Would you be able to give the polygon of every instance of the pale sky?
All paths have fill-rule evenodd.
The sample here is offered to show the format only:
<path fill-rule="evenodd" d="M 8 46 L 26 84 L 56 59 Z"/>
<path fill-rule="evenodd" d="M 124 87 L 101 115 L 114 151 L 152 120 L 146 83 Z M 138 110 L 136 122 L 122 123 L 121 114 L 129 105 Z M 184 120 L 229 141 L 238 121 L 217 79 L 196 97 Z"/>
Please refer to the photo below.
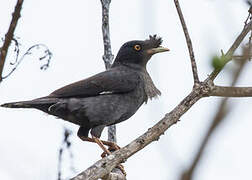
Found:
<path fill-rule="evenodd" d="M 0 84 L 0 104 L 11 101 L 26 100 L 48 95 L 54 90 L 72 82 L 86 78 L 104 70 L 104 65 L 102 60 L 103 50 L 101 26 L 101 6 L 99 0 L 77 0 L 73 1 L 45 0 L 25 0 L 21 12 L 22 16 L 15 32 L 21 44 L 21 54 L 32 45 L 39 43 L 47 44 L 53 55 L 49 69 L 42 72 L 39 68 L 42 63 L 38 61 L 39 50 L 35 50 L 33 55 L 27 56 L 16 71 Z M 183 33 L 173 1 L 165 0 L 116 0 L 111 0 L 110 25 L 112 48 L 114 56 L 122 44 L 127 41 L 136 39 L 143 40 L 147 38 L 149 34 L 157 34 L 163 38 L 163 46 L 168 47 L 172 51 L 154 56 L 148 65 L 148 70 L 156 86 L 161 90 L 162 94 L 160 98 L 142 106 L 138 112 L 130 119 L 117 125 L 118 142 L 119 146 L 125 146 L 160 120 L 163 116 L 174 108 L 190 91 L 193 83 L 189 57 Z M 101 149 L 96 145 L 81 141 L 76 134 L 78 127 L 69 123 L 35 110 L 19 109 L 7 109 L 1 108 L 0 145 L 0 179 L 9 180 L 23 179 L 28 180 L 55 180 L 57 176 L 57 168 L 58 152 L 63 136 L 63 126 L 70 128 L 74 133 L 71 138 L 76 172 L 72 172 L 69 168 L 69 156 L 65 154 L 63 162 L 63 177 L 69 178 L 84 170 L 100 159 Z M 124 164 L 128 179 L 146 179 L 169 180 L 177 179 L 184 168 L 188 167 L 215 113 L 217 105 L 221 98 L 203 98 L 187 112 L 176 125 L 172 126 L 159 141 L 153 143 L 127 160 Z M 242 29 L 247 13 L 248 7 L 242 0 L 224 0 L 220 1 L 208 0 L 180 0 L 180 2 L 193 44 L 200 77 L 203 81 L 212 70 L 210 65 L 211 57 L 216 54 L 220 55 L 221 48 L 226 51 Z M 194 180 L 230 179 L 251 179 L 252 144 L 250 142 L 252 124 L 251 119 L 252 114 L 249 110 L 252 104 L 252 98 L 231 99 L 233 107 L 232 111 L 214 135 L 194 176 Z M 0 7 L 0 36 L 4 37 L 9 25 L 16 0 L 2 1 Z M 219 85 L 228 85 L 230 81 L 229 75 L 232 68 L 231 62 L 219 76 L 215 82 Z M 250 69 L 252 64 L 249 62 L 237 84 L 247 86 L 252 84 Z M 8 73 L 12 66 L 6 64 L 4 73 Z M 102 139 L 107 139 L 106 129 L 102 134 Z M 14 59 L 9 53 L 8 62 Z"/>

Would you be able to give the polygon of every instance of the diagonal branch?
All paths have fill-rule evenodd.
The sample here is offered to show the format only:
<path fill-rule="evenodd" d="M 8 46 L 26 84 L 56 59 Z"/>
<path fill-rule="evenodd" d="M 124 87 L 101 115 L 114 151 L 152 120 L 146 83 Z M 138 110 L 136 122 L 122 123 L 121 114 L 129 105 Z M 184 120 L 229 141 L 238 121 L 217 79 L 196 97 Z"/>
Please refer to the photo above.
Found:
<path fill-rule="evenodd" d="M 179 16 L 180 20 L 185 36 L 190 56 L 192 69 L 194 81 L 194 85 L 198 84 L 199 83 L 199 79 L 198 74 L 196 62 L 195 60 L 193 48 L 191 38 L 190 38 L 188 30 L 182 13 L 179 2 L 178 0 L 174 0 L 175 5 Z"/>
<path fill-rule="evenodd" d="M 250 31 L 252 30 L 252 20 L 250 20 L 248 24 L 245 24 L 243 29 L 242 31 L 234 42 L 230 48 L 226 53 L 224 56 L 226 57 L 221 59 L 223 60 L 222 64 L 223 62 L 223 67 L 221 68 L 216 69 L 210 74 L 209 79 L 211 79 L 213 81 L 221 71 L 225 65 L 227 63 L 231 60 L 232 60 L 233 55 L 235 51 L 239 46 L 245 37 L 249 32 Z"/>
<path fill-rule="evenodd" d="M 15 9 L 12 15 L 12 19 L 7 33 L 6 33 L 3 46 L 1 47 L 0 54 L 0 83 L 3 79 L 2 75 L 5 62 L 8 51 L 8 49 L 10 45 L 13 38 L 14 32 L 17 25 L 17 23 L 21 15 L 20 16 L 20 12 L 22 8 L 23 0 L 17 0 L 17 2 L 15 8 Z"/>
<path fill-rule="evenodd" d="M 203 155 L 204 151 L 208 144 L 210 137 L 214 134 L 215 130 L 224 120 L 224 118 L 230 110 L 230 107 L 229 109 L 227 108 L 228 102 L 229 97 L 223 98 L 219 105 L 218 110 L 218 111 L 212 121 L 211 125 L 207 131 L 206 135 L 205 135 L 201 144 L 196 154 L 194 159 L 189 168 L 182 173 L 181 180 L 191 180 L 194 173 Z M 233 80 L 231 86 L 234 86 L 236 83 L 247 61 L 246 62 L 246 57 L 248 57 L 249 56 L 244 56 L 245 58 L 240 61 L 239 62 L 239 66 L 236 70 L 233 75 Z M 208 95 L 210 95 L 214 93 L 219 86 L 214 86 L 211 90 Z M 247 50 L 245 50 L 244 53 L 245 54 Z"/>

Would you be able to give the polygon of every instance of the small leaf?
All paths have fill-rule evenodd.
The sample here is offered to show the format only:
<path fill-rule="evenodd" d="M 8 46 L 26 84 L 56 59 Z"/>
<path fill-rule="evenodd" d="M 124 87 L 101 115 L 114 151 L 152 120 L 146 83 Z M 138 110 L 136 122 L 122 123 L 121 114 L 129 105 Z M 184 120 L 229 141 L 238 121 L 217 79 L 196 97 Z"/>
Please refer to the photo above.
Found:
<path fill-rule="evenodd" d="M 216 69 L 222 69 L 225 64 L 225 57 L 224 56 L 222 57 L 214 56 L 212 59 L 212 66 Z"/>

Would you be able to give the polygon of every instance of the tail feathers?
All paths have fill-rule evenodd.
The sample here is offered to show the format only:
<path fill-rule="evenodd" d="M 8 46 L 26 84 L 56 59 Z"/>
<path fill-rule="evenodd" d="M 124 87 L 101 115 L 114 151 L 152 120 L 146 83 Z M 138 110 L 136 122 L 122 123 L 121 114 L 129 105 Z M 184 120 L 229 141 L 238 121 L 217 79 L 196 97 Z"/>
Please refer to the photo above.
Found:
<path fill-rule="evenodd" d="M 13 102 L 7 103 L 0 105 L 0 107 L 13 108 L 35 108 L 43 110 L 47 108 L 51 105 L 58 102 L 58 99 L 56 98 L 52 98 L 42 97 L 44 98 L 33 99 L 35 100 L 25 101 Z"/>
<path fill-rule="evenodd" d="M 31 104 L 28 102 L 32 102 L 30 101 L 21 101 L 19 102 L 14 102 L 2 104 L 1 103 L 0 107 L 13 108 L 32 108 Z"/>

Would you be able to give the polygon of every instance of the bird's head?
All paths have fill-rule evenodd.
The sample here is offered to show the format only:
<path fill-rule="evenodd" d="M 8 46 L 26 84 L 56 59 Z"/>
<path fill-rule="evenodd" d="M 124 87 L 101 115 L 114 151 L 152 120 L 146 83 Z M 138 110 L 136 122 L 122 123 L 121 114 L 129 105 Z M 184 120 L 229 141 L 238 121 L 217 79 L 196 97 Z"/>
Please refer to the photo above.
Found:
<path fill-rule="evenodd" d="M 145 67 L 148 61 L 151 57 L 153 55 L 157 53 L 168 51 L 170 50 L 161 46 L 160 46 L 162 42 L 162 39 L 156 35 L 153 36 L 149 36 L 149 39 L 148 39 L 144 41 L 137 40 L 126 42 L 120 49 L 117 55 L 113 66 L 115 66 L 118 64 L 134 64 L 139 65 Z"/>

